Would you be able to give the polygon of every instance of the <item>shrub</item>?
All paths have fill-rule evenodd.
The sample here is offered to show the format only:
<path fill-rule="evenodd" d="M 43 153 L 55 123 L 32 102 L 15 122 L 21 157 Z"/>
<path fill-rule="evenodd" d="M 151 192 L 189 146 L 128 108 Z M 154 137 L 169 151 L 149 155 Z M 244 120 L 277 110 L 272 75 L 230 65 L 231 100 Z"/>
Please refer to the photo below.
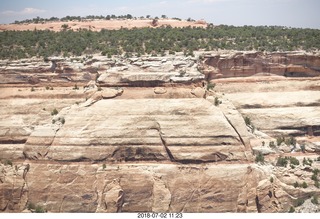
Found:
<path fill-rule="evenodd" d="M 300 148 L 303 153 L 305 153 L 305 149 L 306 151 L 305 146 L 303 143 L 301 146 L 300 144 Z"/>
<path fill-rule="evenodd" d="M 27 209 L 30 210 L 35 209 L 36 208 L 35 204 L 34 204 L 30 202 L 29 202 L 27 206 Z"/>
<path fill-rule="evenodd" d="M 106 164 L 104 164 L 102 165 L 103 171 L 106 167 Z"/>
<path fill-rule="evenodd" d="M 99 85 L 98 87 L 98 91 L 102 91 L 102 89 Z"/>
<path fill-rule="evenodd" d="M 308 186 L 306 182 L 304 181 L 301 186 L 303 188 L 307 188 Z"/>
<path fill-rule="evenodd" d="M 314 186 L 318 188 L 320 188 L 319 182 L 320 181 L 316 180 Z"/>
<path fill-rule="evenodd" d="M 264 163 L 264 157 L 262 153 L 259 153 L 256 157 L 255 161 L 257 162 L 255 163 L 260 163 L 258 162 L 263 163 Z"/>
<path fill-rule="evenodd" d="M 214 102 L 215 106 L 220 106 L 218 105 L 222 103 L 222 101 L 220 101 L 218 97 L 215 97 L 215 101 Z"/>
<path fill-rule="evenodd" d="M 48 86 L 46 86 L 46 90 L 49 90 L 51 88 Z"/>
<path fill-rule="evenodd" d="M 273 177 L 270 177 L 270 182 L 273 183 L 274 181 Z"/>
<path fill-rule="evenodd" d="M 40 206 L 36 206 L 35 211 L 37 213 L 45 213 L 46 212 L 44 208 Z"/>
<path fill-rule="evenodd" d="M 210 81 L 207 85 L 207 89 L 208 91 L 213 90 L 216 85 L 215 83 L 210 83 Z"/>
<path fill-rule="evenodd" d="M 304 166 L 307 165 L 312 166 L 313 161 L 309 158 L 308 159 L 304 158 L 303 160 L 303 164 Z"/>
<path fill-rule="evenodd" d="M 68 24 L 65 24 L 61 25 L 61 28 L 66 29 L 68 28 Z"/>
<path fill-rule="evenodd" d="M 184 77 L 185 73 L 186 75 L 186 70 L 185 69 L 181 69 L 180 71 L 179 69 L 179 77 Z"/>
<path fill-rule="evenodd" d="M 79 88 L 76 83 L 73 89 L 74 90 L 79 90 Z"/>
<path fill-rule="evenodd" d="M 278 136 L 276 140 L 277 142 L 277 146 L 280 146 L 282 142 L 286 141 L 284 140 L 286 139 L 282 136 Z"/>
<path fill-rule="evenodd" d="M 318 199 L 318 198 L 315 194 L 311 200 L 312 203 L 316 205 L 318 205 L 319 204 Z"/>
<path fill-rule="evenodd" d="M 299 165 L 300 164 L 298 159 L 294 157 L 290 157 L 290 163 L 293 165 Z"/>
<path fill-rule="evenodd" d="M 275 144 L 274 141 L 270 141 L 272 142 L 269 142 L 269 147 L 274 148 L 275 148 Z"/>
<path fill-rule="evenodd" d="M 35 90 L 33 86 L 31 89 L 31 92 L 34 92 Z"/>
<path fill-rule="evenodd" d="M 63 124 L 65 124 L 65 120 L 63 116 L 62 118 L 59 118 L 59 121 Z"/>
<path fill-rule="evenodd" d="M 288 139 L 284 139 L 286 140 L 284 141 L 286 145 L 291 145 L 296 146 L 296 139 L 292 136 L 291 135 Z"/>
<path fill-rule="evenodd" d="M 288 163 L 288 160 L 286 158 L 280 157 L 279 157 L 277 161 L 276 166 L 286 167 Z"/>
<path fill-rule="evenodd" d="M 245 117 L 244 121 L 245 119 L 245 124 L 248 126 L 252 125 L 251 124 L 251 119 L 249 117 Z"/>
<path fill-rule="evenodd" d="M 8 165 L 12 166 L 13 164 L 11 160 L 5 160 L 4 165 Z"/>
<path fill-rule="evenodd" d="M 320 161 L 320 155 L 317 159 L 317 161 Z"/>
<path fill-rule="evenodd" d="M 299 183 L 297 181 L 292 185 L 296 188 L 299 187 Z"/>
<path fill-rule="evenodd" d="M 301 206 L 304 202 L 306 200 L 298 198 L 295 203 L 295 205 L 296 207 Z"/>
<path fill-rule="evenodd" d="M 56 115 L 58 114 L 58 112 L 56 108 L 52 110 L 54 111 L 51 112 L 52 117 L 54 115 Z"/>
<path fill-rule="evenodd" d="M 292 205 L 289 210 L 289 213 L 294 213 L 295 211 L 295 209 Z"/>

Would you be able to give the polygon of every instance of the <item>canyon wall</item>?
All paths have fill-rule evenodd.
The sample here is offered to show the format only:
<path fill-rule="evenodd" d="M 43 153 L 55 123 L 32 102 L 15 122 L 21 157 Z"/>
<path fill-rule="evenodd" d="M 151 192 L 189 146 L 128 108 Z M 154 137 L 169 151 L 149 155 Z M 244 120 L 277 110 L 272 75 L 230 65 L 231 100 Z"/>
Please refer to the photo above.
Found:
<path fill-rule="evenodd" d="M 319 56 L 296 53 L 236 53 L 232 55 L 211 54 L 203 53 L 197 58 L 179 56 L 126 58 L 108 58 L 100 56 L 67 58 L 50 57 L 46 60 L 36 59 L 13 61 L 3 59 L 0 63 L 0 104 L 1 108 L 0 121 L 0 208 L 2 212 L 35 212 L 41 210 L 52 212 L 287 212 L 294 206 L 296 212 L 319 212 L 319 206 L 310 202 L 312 198 L 320 195 L 319 186 L 312 176 L 314 171 L 320 168 L 320 141 L 319 137 L 320 107 Z M 269 146 L 279 135 L 296 137 L 296 145 Z M 276 161 L 280 157 L 291 156 L 299 160 L 299 165 L 278 166 Z M 256 162 L 256 157 L 259 153 L 264 155 L 264 162 Z M 296 186 L 295 182 L 301 184 L 305 182 L 307 187 Z M 313 161 L 310 165 L 305 165 L 305 159 Z M 208 85 L 216 84 L 212 90 Z M 244 121 L 247 116 L 251 123 Z M 241 67 L 243 74 L 237 73 Z M 300 148 L 304 144 L 305 152 Z M 306 203 L 296 204 L 302 200 Z M 284 74 L 293 71 L 292 75 Z"/>

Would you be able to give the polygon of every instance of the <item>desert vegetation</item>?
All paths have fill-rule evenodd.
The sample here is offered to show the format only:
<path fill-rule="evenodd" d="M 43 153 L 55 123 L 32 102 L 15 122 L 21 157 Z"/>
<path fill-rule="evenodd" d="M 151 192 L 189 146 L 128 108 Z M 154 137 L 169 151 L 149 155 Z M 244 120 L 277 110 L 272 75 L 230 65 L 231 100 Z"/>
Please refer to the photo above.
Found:
<path fill-rule="evenodd" d="M 202 50 L 238 50 L 249 51 L 253 50 L 264 51 L 281 51 L 304 50 L 308 51 L 319 50 L 320 46 L 320 30 L 314 29 L 290 28 L 278 26 L 245 26 L 239 27 L 223 25 L 217 26 L 208 25 L 207 28 L 196 27 L 174 28 L 169 26 L 154 28 L 137 28 L 129 29 L 123 28 L 119 30 L 108 30 L 104 29 L 99 32 L 95 32 L 90 30 L 84 30 L 74 31 L 66 27 L 63 32 L 55 32 L 48 30 L 18 31 L 8 31 L 0 32 L 1 49 L 0 54 L 0 59 L 17 59 L 33 57 L 46 57 L 56 55 L 62 55 L 66 57 L 97 53 L 110 57 L 114 55 L 139 56 L 145 54 L 150 54 L 156 56 L 160 54 L 182 52 L 187 56 L 194 56 L 193 51 Z"/>

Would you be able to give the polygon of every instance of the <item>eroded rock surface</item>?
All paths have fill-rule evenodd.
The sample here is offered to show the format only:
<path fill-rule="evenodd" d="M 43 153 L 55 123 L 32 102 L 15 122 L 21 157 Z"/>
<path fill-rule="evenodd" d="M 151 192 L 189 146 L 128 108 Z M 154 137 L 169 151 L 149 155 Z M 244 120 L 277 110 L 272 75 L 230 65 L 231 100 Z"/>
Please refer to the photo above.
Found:
<path fill-rule="evenodd" d="M 38 209 L 50 212 L 288 212 L 293 205 L 297 212 L 318 212 L 319 206 L 310 202 L 314 196 L 320 196 L 320 192 L 312 173 L 320 168 L 319 153 L 319 99 L 318 56 L 280 53 L 267 54 L 257 53 L 238 53 L 231 56 L 206 56 L 202 59 L 179 57 L 145 57 L 126 59 L 110 59 L 100 56 L 79 60 L 51 57 L 46 63 L 42 60 L 0 61 L 0 72 L 2 79 L 0 98 L 1 113 L 0 118 L 0 211 L 5 212 L 34 212 Z M 281 135 L 296 137 L 296 146 L 283 142 L 278 146 L 269 144 Z M 293 167 L 290 162 L 285 166 L 277 165 L 278 156 L 293 156 L 301 162 Z M 258 153 L 264 154 L 264 163 L 254 163 Z M 285 75 L 293 78 L 283 77 L 284 73 L 303 71 L 303 75 Z M 267 70 L 277 75 L 256 74 Z M 206 89 L 208 83 L 215 83 L 214 89 Z M 296 181 L 301 185 L 305 181 L 308 187 L 294 186 Z M 301 199 L 306 200 L 302 206 L 296 206 Z M 243 118 L 250 117 L 250 124 Z M 233 77 L 254 75 L 255 76 L 235 78 Z M 206 81 L 216 77 L 224 78 Z"/>

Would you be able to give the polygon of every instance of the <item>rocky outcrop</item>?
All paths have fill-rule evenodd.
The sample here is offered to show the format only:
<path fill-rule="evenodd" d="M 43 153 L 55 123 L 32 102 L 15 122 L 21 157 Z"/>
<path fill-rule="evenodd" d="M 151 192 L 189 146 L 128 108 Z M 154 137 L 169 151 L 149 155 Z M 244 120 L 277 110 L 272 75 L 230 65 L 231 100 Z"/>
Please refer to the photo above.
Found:
<path fill-rule="evenodd" d="M 206 57 L 200 67 L 197 58 L 173 57 L 151 57 L 110 59 L 100 56 L 76 60 L 54 57 L 49 58 L 48 62 L 24 60 L 26 65 L 18 69 L 19 62 L 2 61 L 1 75 L 5 80 L 1 86 L 0 99 L 0 211 L 5 212 L 32 212 L 37 211 L 60 212 L 270 212 L 288 212 L 291 207 L 295 207 L 296 212 L 317 211 L 319 207 L 310 201 L 313 196 L 320 196 L 320 192 L 313 174 L 320 167 L 319 156 L 319 86 L 319 77 L 305 77 L 293 78 L 256 74 L 252 77 L 214 79 L 208 87 L 200 70 L 209 76 L 205 70 L 212 67 L 201 68 L 210 58 Z M 279 146 L 270 144 L 278 135 L 296 136 L 296 147 L 283 143 Z M 299 165 L 276 166 L 279 155 L 284 157 L 293 156 L 299 160 Z M 268 55 L 254 52 L 252 59 L 258 66 L 260 58 Z M 264 161 L 254 163 L 257 154 L 264 154 Z M 295 180 L 301 185 L 305 180 L 307 188 L 294 186 Z M 311 165 L 302 164 L 304 159 L 313 161 Z M 37 67 L 37 62 L 43 62 L 43 70 Z M 305 199 L 305 204 L 297 206 L 300 201 Z M 295 60 L 290 52 L 286 57 Z M 34 79 L 31 86 L 28 76 Z M 237 56 L 251 57 L 241 53 Z M 310 65 L 316 65 L 316 61 L 311 61 Z M 306 149 L 302 154 L 302 144 Z M 299 63 L 299 58 L 294 62 Z"/>
<path fill-rule="evenodd" d="M 38 85 L 52 83 L 68 84 L 72 83 L 74 84 L 78 83 L 85 84 L 95 79 L 102 86 L 132 86 L 139 87 L 163 85 L 169 83 L 191 83 L 198 82 L 204 79 L 204 75 L 197 70 L 197 60 L 193 58 L 181 56 L 149 57 L 148 56 L 137 58 L 126 58 L 120 57 L 108 58 L 104 56 L 95 56 L 93 57 L 78 57 L 72 58 L 50 57 L 45 59 L 36 59 L 38 58 L 19 60 L 20 61 L 1 60 L 0 65 L 0 83 L 5 84 L 31 84 Z"/>
<path fill-rule="evenodd" d="M 319 55 L 303 53 L 304 52 L 288 52 L 284 53 L 276 52 L 272 53 L 254 52 L 237 52 L 233 53 L 203 54 L 200 66 L 206 76 L 209 80 L 217 78 L 244 77 L 251 76 L 260 73 L 266 73 L 289 77 L 314 77 L 320 75 L 320 59 Z"/>
<path fill-rule="evenodd" d="M 233 164 L 225 165 L 207 164 L 199 166 L 194 164 L 188 165 L 149 163 L 133 164 L 123 163 L 102 165 L 98 164 L 73 163 L 67 164 L 44 164 L 32 162 L 24 180 L 22 174 L 27 165 L 18 164 L 18 171 L 10 166 L 1 165 L 0 179 L 3 180 L 0 184 L 1 196 L 1 208 L 7 212 L 14 212 L 21 211 L 32 203 L 49 212 L 108 212 L 112 213 L 119 212 L 205 212 L 287 212 L 290 206 L 294 206 L 298 198 L 302 199 L 307 198 L 311 195 L 320 195 L 319 190 L 314 192 L 312 183 L 308 183 L 310 188 L 304 189 L 294 188 L 293 182 L 297 179 L 309 178 L 311 173 L 300 169 L 292 170 L 283 174 L 283 168 L 274 169 L 271 165 L 264 166 L 252 164 Z"/>
<path fill-rule="evenodd" d="M 242 83 L 225 83 L 223 86 L 223 91 L 228 99 L 233 103 L 243 116 L 251 119 L 253 125 L 259 130 L 272 136 L 281 135 L 286 135 L 303 136 L 307 135 L 314 136 L 319 136 L 320 108 L 319 102 L 320 98 L 320 92 L 312 89 L 319 84 L 318 79 L 303 81 L 305 80 L 286 80 L 280 79 L 280 81 L 271 81 L 273 80 L 263 82 L 249 81 L 245 82 L 247 86 L 244 90 Z M 263 76 L 259 78 L 263 81 Z"/>
<path fill-rule="evenodd" d="M 204 99 L 153 99 L 121 100 L 111 99 L 99 101 L 89 107 L 74 106 L 61 113 L 65 119 L 65 123 L 57 131 L 56 124 L 51 124 L 45 133 L 46 128 L 42 126 L 35 128 L 25 144 L 24 153 L 29 159 L 46 159 L 58 161 L 76 161 L 80 160 L 97 161 L 129 161 L 150 160 L 161 161 L 165 160 L 184 163 L 213 162 L 224 160 L 246 160 L 244 154 L 246 150 L 251 151 L 243 145 L 238 134 L 225 118 L 219 109 Z M 39 129 L 43 132 L 35 131 Z"/>

